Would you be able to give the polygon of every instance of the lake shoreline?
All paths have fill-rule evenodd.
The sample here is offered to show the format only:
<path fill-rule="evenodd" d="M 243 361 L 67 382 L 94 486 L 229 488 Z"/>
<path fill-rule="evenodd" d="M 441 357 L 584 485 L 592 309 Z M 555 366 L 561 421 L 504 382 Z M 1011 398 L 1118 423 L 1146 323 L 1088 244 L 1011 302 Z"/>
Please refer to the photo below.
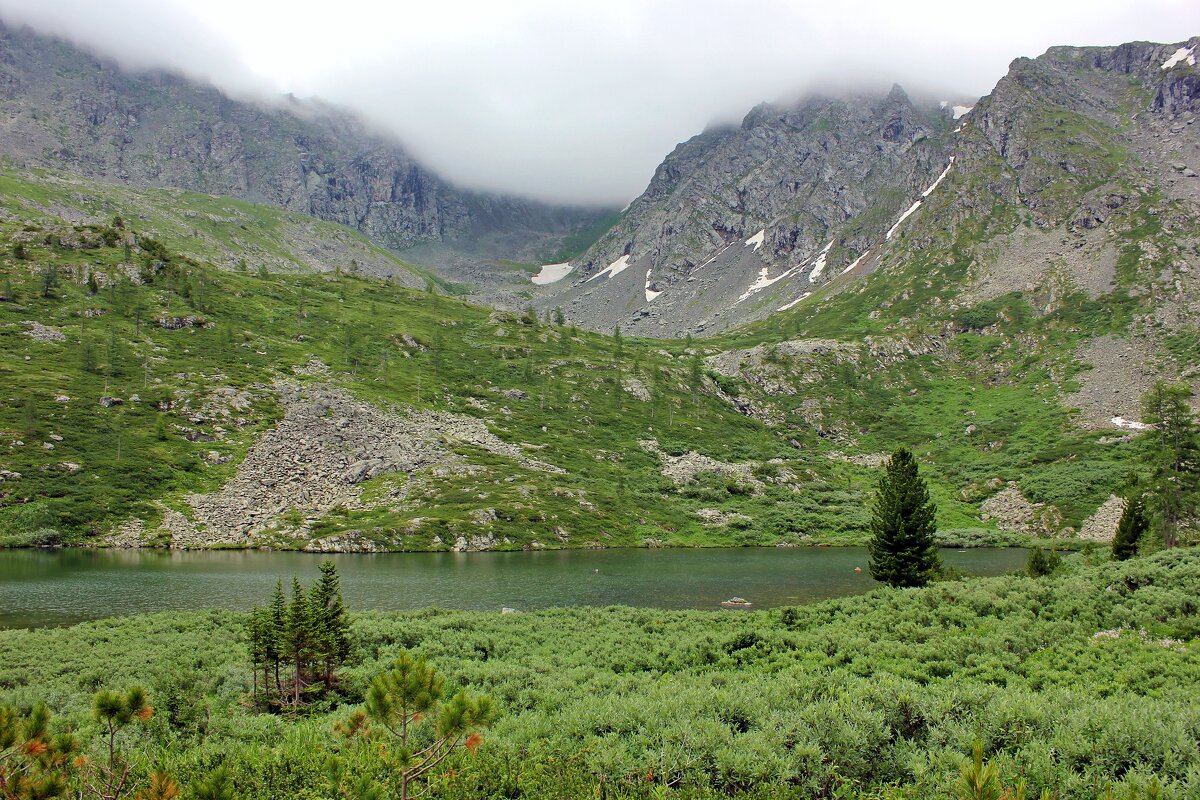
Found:
<path fill-rule="evenodd" d="M 276 583 L 313 582 L 322 561 L 332 559 L 339 571 L 349 607 L 361 610 L 405 610 L 430 607 L 486 611 L 623 605 L 648 608 L 714 610 L 734 597 L 747 598 L 754 610 L 796 605 L 868 592 L 879 586 L 869 575 L 869 551 L 863 547 L 762 548 L 748 547 L 580 550 L 338 554 L 286 551 L 63 548 L 0 551 L 0 627 L 30 627 L 158 611 L 210 608 L 245 610 L 268 602 Z M 1023 548 L 942 548 L 942 560 L 951 576 L 1000 575 L 1024 571 L 1028 551 Z"/>
<path fill-rule="evenodd" d="M 456 550 L 452 547 L 397 549 L 383 547 L 372 549 L 293 548 L 251 544 L 243 545 L 225 543 L 204 547 L 175 546 L 168 544 L 123 545 L 103 542 L 0 546 L 0 551 L 55 551 L 59 550 L 217 552 L 304 553 L 312 554 L 343 555 L 457 553 L 507 553 L 683 550 L 781 550 L 866 547 L 869 537 L 858 539 L 809 538 L 796 541 L 781 541 L 774 544 L 761 543 L 737 544 L 722 542 L 691 544 L 658 541 L 654 544 L 581 545 L 505 546 Z M 1043 538 L 1000 531 L 989 531 L 984 535 L 964 539 L 951 536 L 938 538 L 938 547 L 961 549 L 1049 547 L 1062 550 L 1081 550 L 1087 547 L 1090 540 L 1067 538 Z"/>

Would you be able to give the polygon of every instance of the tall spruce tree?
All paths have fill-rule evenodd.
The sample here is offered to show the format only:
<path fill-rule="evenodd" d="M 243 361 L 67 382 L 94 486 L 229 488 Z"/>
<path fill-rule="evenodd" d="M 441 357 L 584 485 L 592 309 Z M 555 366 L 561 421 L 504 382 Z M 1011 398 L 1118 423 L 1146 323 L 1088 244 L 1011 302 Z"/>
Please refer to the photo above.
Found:
<path fill-rule="evenodd" d="M 316 637 L 309 601 L 298 579 L 293 577 L 292 596 L 287 608 L 285 620 L 284 651 L 293 669 L 292 704 L 296 707 L 300 706 L 302 693 L 308 682 L 306 674 L 313 654 Z"/>
<path fill-rule="evenodd" d="M 1153 506 L 1153 520 L 1160 532 L 1163 543 L 1168 547 L 1176 546 L 1180 527 L 1195 511 L 1197 493 L 1200 489 L 1200 434 L 1190 402 L 1194 391 L 1186 384 L 1170 384 L 1158 380 L 1143 398 L 1143 420 L 1153 426 L 1157 447 L 1151 456 L 1154 483 L 1151 498 Z"/>
<path fill-rule="evenodd" d="M 1127 496 L 1125 508 L 1119 521 L 1112 544 L 1112 553 L 1114 558 L 1118 560 L 1127 560 L 1137 554 L 1140 540 L 1150 527 L 1150 522 L 1145 508 L 1144 495 L 1140 492 L 1134 491 Z"/>
<path fill-rule="evenodd" d="M 315 655 L 322 667 L 322 679 L 328 688 L 333 688 L 333 676 L 335 669 L 345 661 L 350 652 L 349 626 L 346 610 L 340 589 L 340 583 L 335 564 L 327 559 L 319 565 L 321 576 L 310 592 L 310 608 L 315 638 Z"/>
<path fill-rule="evenodd" d="M 281 580 L 278 580 L 269 609 L 269 635 L 272 642 L 272 665 L 276 694 L 282 696 L 281 662 L 286 646 L 287 605 Z"/>
<path fill-rule="evenodd" d="M 917 463 L 912 453 L 907 448 L 899 448 L 891 457 L 877 488 L 871 525 L 872 535 L 869 547 L 871 577 L 895 587 L 910 587 L 923 586 L 939 572 L 941 566 L 934 537 L 936 508 L 930 497 L 925 481 L 920 477 Z"/>

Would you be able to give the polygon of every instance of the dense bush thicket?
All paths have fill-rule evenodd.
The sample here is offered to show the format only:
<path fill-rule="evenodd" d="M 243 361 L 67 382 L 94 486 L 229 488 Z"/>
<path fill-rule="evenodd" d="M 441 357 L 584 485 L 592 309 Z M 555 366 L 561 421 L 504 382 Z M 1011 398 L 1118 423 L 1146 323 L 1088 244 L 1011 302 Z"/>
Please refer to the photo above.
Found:
<path fill-rule="evenodd" d="M 1051 578 L 1016 577 L 938 583 L 924 589 L 880 590 L 864 596 L 769 612 L 674 612 L 626 608 L 581 608 L 512 615 L 434 610 L 353 616 L 354 663 L 339 674 L 345 707 L 293 718 L 252 712 L 243 614 L 211 612 L 152 615 L 45 630 L 0 632 L 0 701 L 27 708 L 42 700 L 97 748 L 97 730 L 87 714 L 96 690 L 141 683 L 158 711 L 146 724 L 124 734 L 141 776 L 165 768 L 184 786 L 223 764 L 233 777 L 239 798 L 334 797 L 325 771 L 329 756 L 347 745 L 332 727 L 349 719 L 374 679 L 404 650 L 429 658 L 450 685 L 492 697 L 500 716 L 473 758 L 451 759 L 432 785 L 437 797 L 858 797 L 953 798 L 960 768 L 978 741 L 1006 787 L 1026 779 L 1029 798 L 1046 790 L 1060 800 L 1091 800 L 1097 797 L 1143 797 L 1154 780 L 1165 798 L 1200 797 L 1200 658 L 1200 552 L 1179 549 L 1122 562 L 1086 563 L 1087 556 L 1073 554 Z"/>

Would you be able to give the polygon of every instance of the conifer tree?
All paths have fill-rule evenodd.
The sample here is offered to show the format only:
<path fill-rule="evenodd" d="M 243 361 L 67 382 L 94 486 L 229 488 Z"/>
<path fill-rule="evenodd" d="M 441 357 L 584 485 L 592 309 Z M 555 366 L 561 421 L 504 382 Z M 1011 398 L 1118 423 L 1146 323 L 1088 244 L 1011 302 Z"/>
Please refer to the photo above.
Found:
<path fill-rule="evenodd" d="M 123 693 L 106 690 L 97 693 L 93 700 L 92 715 L 103 731 L 105 743 L 105 758 L 89 767 L 84 779 L 90 793 L 99 800 L 119 800 L 131 790 L 130 779 L 133 767 L 118 747 L 118 735 L 131 724 L 148 722 L 154 713 L 145 690 L 135 685 Z"/>
<path fill-rule="evenodd" d="M 313 654 L 315 634 L 309 602 L 298 579 L 293 577 L 292 596 L 285 615 L 284 653 L 293 667 L 293 683 L 292 700 L 293 706 L 299 707 L 303 688 L 307 685 L 305 672 Z"/>
<path fill-rule="evenodd" d="M 48 299 L 54 297 L 54 290 L 58 287 L 59 282 L 57 266 L 52 263 L 47 263 L 43 269 L 41 275 L 41 296 Z"/>
<path fill-rule="evenodd" d="M 233 800 L 235 796 L 233 782 L 226 767 L 220 765 L 205 777 L 192 784 L 189 796 L 195 800 Z"/>
<path fill-rule="evenodd" d="M 16 298 L 11 276 L 5 273 L 0 281 L 0 300 L 7 302 L 13 302 Z"/>
<path fill-rule="evenodd" d="M 346 660 L 350 650 L 349 627 L 346 610 L 340 589 L 340 583 L 335 564 L 326 558 L 319 566 L 321 576 L 310 593 L 310 603 L 316 640 L 316 655 L 322 665 L 322 678 L 328 688 L 332 688 L 334 670 Z"/>
<path fill-rule="evenodd" d="M 422 657 L 415 659 L 402 652 L 391 670 L 376 677 L 368 691 L 365 706 L 367 716 L 390 733 L 395 741 L 389 753 L 394 774 L 398 776 L 397 796 L 402 800 L 415 796 L 412 787 L 459 748 L 474 750 L 482 740 L 478 731 L 490 726 L 497 714 L 488 696 L 470 696 L 462 691 L 443 701 L 444 686 L 442 677 Z M 432 742 L 426 745 L 420 737 L 422 726 L 428 726 Z M 418 741 L 425 745 L 418 749 Z"/>
<path fill-rule="evenodd" d="M 1125 508 L 1119 521 L 1112 543 L 1112 553 L 1115 560 L 1127 560 L 1137 554 L 1141 538 L 1149 529 L 1149 521 L 1145 508 L 1144 496 L 1139 492 L 1131 492 L 1126 499 Z"/>
<path fill-rule="evenodd" d="M 895 587 L 924 586 L 940 569 L 940 562 L 934 537 L 936 508 L 930 497 L 925 481 L 920 477 L 916 460 L 907 448 L 899 448 L 891 457 L 880 480 L 876 494 L 871 525 L 872 537 L 869 544 L 870 572 L 875 579 Z"/>
<path fill-rule="evenodd" d="M 281 665 L 282 655 L 285 649 L 286 638 L 287 607 L 281 580 L 279 580 L 274 591 L 269 611 L 270 624 L 268 630 L 272 643 L 272 666 L 276 693 L 282 697 Z"/>
<path fill-rule="evenodd" d="M 1192 390 L 1188 384 L 1173 385 L 1158 380 L 1143 398 L 1143 421 L 1155 426 L 1154 433 L 1158 446 L 1151 458 L 1154 474 L 1154 520 L 1161 533 L 1163 543 L 1170 548 L 1175 545 L 1181 523 L 1193 513 L 1197 488 L 1197 479 L 1200 475 L 1200 439 L 1195 418 L 1190 405 Z"/>

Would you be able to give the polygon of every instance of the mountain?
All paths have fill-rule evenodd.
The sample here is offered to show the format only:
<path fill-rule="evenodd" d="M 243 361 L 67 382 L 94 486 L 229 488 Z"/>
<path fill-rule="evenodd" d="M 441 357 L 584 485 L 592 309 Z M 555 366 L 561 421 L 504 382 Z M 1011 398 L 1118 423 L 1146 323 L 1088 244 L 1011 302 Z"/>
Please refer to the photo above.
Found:
<path fill-rule="evenodd" d="M 604 213 L 593 209 L 558 207 L 514 197 L 501 197 L 461 190 L 425 168 L 392 139 L 371 132 L 353 116 L 332 106 L 285 97 L 270 105 L 234 99 L 213 88 L 167 72 L 129 72 L 61 41 L 0 24 L 0 156 L 21 167 L 42 166 L 139 187 L 169 187 L 240 198 L 314 216 L 358 230 L 380 245 L 397 251 L 427 242 L 454 244 L 472 253 L 530 260 L 558 253 L 564 239 L 589 226 Z"/>
<path fill-rule="evenodd" d="M 984 299 L 1019 281 L 1014 276 L 1062 257 L 1078 283 L 1103 287 L 1119 246 L 1100 229 L 1115 212 L 1150 191 L 1181 202 L 1195 202 L 1200 185 L 1190 177 L 1195 165 L 1195 41 L 1168 45 L 1137 43 L 1107 48 L 1053 48 L 1038 59 L 1018 59 L 993 92 L 976 106 L 926 107 L 914 103 L 897 87 L 884 97 L 813 97 L 789 108 L 762 106 L 751 112 L 740 127 L 711 129 L 683 144 L 664 160 L 644 193 L 629 205 L 618 224 L 571 264 L 570 275 L 542 291 L 541 306 L 559 306 L 579 324 L 656 336 L 723 331 L 789 309 L 813 295 L 832 294 L 873 270 L 882 259 L 895 260 L 967 223 L 993 229 L 992 210 L 1018 208 L 1031 225 L 1027 232 L 978 243 L 999 266 L 960 289 Z M 921 209 L 936 205 L 948 211 L 923 225 Z M 1070 236 L 1095 231 L 1079 241 L 1052 240 L 1051 229 Z"/>
<path fill-rule="evenodd" d="M 820 286 L 886 237 L 897 217 L 947 170 L 956 126 L 951 110 L 914 103 L 898 85 L 883 95 L 812 96 L 792 106 L 761 105 L 749 113 L 739 127 L 712 128 L 678 146 L 660 165 L 646 190 L 625 210 L 619 223 L 573 262 L 572 283 L 542 300 L 542 305 L 561 305 L 572 320 L 604 330 L 618 324 L 632 332 L 656 336 L 718 331 L 760 317 Z"/>
<path fill-rule="evenodd" d="M 1037 59 L 1023 59 L 967 114 L 914 104 L 899 90 L 861 102 L 813 97 L 789 109 L 757 109 L 739 129 L 712 129 L 678 150 L 617 224 L 542 301 L 577 320 L 603 292 L 670 310 L 690 330 L 672 295 L 695 298 L 694 322 L 706 319 L 695 284 L 728 287 L 729 310 L 709 331 L 744 313 L 745 323 L 693 341 L 595 333 L 375 279 L 353 263 L 389 257 L 354 230 L 244 200 L 110 183 L 46 169 L 9 167 L 0 177 L 0 494 L 0 540 L 9 544 L 96 543 L 383 550 L 834 543 L 863 542 L 878 465 L 900 444 L 915 451 L 936 500 L 942 541 L 973 545 L 1051 537 L 1067 543 L 1111 537 L 1131 473 L 1149 479 L 1158 449 L 1139 401 L 1158 378 L 1193 385 L 1200 374 L 1197 267 L 1200 239 L 1199 38 L 1180 43 L 1053 49 Z M 597 315 L 590 324 L 663 333 L 675 326 Z M 387 267 L 418 288 L 426 274 L 397 260 Z M 743 186 L 744 210 L 727 210 Z"/>

